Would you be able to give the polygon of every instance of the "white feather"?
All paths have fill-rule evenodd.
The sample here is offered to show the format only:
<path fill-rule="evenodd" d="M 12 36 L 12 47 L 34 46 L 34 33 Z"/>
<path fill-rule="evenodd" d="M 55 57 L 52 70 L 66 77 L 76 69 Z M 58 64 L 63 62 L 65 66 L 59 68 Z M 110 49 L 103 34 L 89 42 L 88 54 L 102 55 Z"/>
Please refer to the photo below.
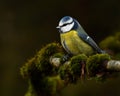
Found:
<path fill-rule="evenodd" d="M 90 37 L 88 35 L 86 39 L 88 40 Z"/>
<path fill-rule="evenodd" d="M 67 20 L 66 23 L 71 23 L 73 20 L 73 18 L 69 18 L 68 22 Z M 61 26 L 66 22 L 63 22 L 62 19 L 59 23 L 59 26 Z"/>
<path fill-rule="evenodd" d="M 68 24 L 65 26 L 61 27 L 61 31 L 64 33 L 69 31 L 73 28 L 74 24 L 74 22 L 70 24 Z"/>

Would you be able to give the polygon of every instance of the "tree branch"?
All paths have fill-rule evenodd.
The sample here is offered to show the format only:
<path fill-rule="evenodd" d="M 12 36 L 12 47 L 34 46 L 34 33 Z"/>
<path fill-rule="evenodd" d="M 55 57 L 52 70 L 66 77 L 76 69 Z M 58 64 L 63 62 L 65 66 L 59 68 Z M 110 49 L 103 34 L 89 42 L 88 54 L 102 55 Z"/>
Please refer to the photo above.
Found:
<path fill-rule="evenodd" d="M 29 83 L 29 87 L 28 91 L 25 96 L 54 96 L 58 93 L 65 87 L 69 84 L 74 83 L 76 83 L 80 78 L 82 76 L 98 78 L 99 76 L 99 80 L 103 80 L 105 78 L 109 78 L 107 77 L 110 71 L 114 72 L 112 71 L 119 72 L 120 70 L 120 61 L 115 60 L 111 60 L 110 56 L 107 54 L 96 54 L 89 57 L 88 57 L 84 54 L 80 54 L 76 56 L 71 57 L 69 60 L 63 63 L 62 60 L 63 55 L 64 57 L 64 52 L 61 46 L 57 43 L 51 43 L 42 48 L 35 56 L 26 63 L 22 67 L 20 71 L 22 76 L 27 79 Z"/>
<path fill-rule="evenodd" d="M 105 67 L 109 70 L 118 71 L 120 71 L 120 61 L 116 60 L 111 60 L 107 62 L 107 66 Z"/>
<path fill-rule="evenodd" d="M 112 71 L 110 70 L 115 71 L 120 71 L 120 60 L 111 60 L 107 62 L 106 65 L 107 66 L 104 66 L 106 69 Z M 53 66 L 57 67 L 60 67 L 61 64 L 60 61 L 61 58 L 52 57 L 50 58 L 50 62 Z M 70 63 L 70 61 L 67 61 L 64 63 L 69 65 Z"/>

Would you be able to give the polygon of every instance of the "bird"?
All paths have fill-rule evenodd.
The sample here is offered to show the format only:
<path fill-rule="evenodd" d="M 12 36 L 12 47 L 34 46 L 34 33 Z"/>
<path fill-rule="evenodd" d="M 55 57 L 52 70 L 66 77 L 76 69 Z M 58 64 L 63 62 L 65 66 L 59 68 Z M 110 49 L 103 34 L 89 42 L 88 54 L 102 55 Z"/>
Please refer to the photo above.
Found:
<path fill-rule="evenodd" d="M 56 27 L 58 30 L 60 34 L 61 44 L 65 50 L 68 54 L 68 56 L 81 54 L 85 54 L 87 56 L 91 56 L 91 55 L 96 53 L 100 54 L 105 53 L 95 42 L 85 31 L 77 20 L 70 16 L 64 16 L 59 22 L 58 26 Z"/>

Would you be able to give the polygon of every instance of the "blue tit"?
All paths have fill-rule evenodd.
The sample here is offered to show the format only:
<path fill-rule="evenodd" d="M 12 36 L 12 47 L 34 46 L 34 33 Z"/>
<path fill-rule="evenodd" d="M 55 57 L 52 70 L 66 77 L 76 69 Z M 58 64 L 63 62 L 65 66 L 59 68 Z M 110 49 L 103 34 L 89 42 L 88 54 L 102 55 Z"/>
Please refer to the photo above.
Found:
<path fill-rule="evenodd" d="M 103 53 L 105 52 L 101 50 L 95 42 L 85 31 L 82 27 L 77 20 L 69 16 L 66 16 L 62 18 L 59 23 L 58 27 L 55 28 L 58 28 L 60 33 L 61 43 L 63 47 L 67 52 L 69 54 L 73 55 L 84 54 L 88 56 L 89 56 L 95 53 Z"/>

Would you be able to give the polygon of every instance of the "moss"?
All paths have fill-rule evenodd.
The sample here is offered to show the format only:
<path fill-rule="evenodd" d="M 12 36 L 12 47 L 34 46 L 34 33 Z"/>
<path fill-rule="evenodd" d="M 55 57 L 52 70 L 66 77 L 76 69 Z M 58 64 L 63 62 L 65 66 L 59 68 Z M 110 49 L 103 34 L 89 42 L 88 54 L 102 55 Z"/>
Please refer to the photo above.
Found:
<path fill-rule="evenodd" d="M 29 79 L 28 81 L 29 87 L 27 93 L 26 92 L 25 96 L 37 96 L 37 95 L 34 89 L 32 84 L 31 83 Z"/>
<path fill-rule="evenodd" d="M 114 52 L 116 53 L 114 54 L 119 53 L 120 53 L 120 32 L 117 32 L 115 35 L 111 36 L 109 36 L 102 41 L 101 40 L 100 47 L 103 49 L 108 49 L 113 51 Z"/>
<path fill-rule="evenodd" d="M 66 81 L 67 82 L 72 83 L 76 83 L 76 81 L 80 78 L 82 65 L 81 64 L 82 62 L 86 62 L 87 58 L 87 56 L 83 54 L 79 54 L 81 55 L 74 56 L 70 59 L 70 63 L 68 64 L 66 64 L 62 65 L 59 69 L 59 73 L 62 79 Z"/>
<path fill-rule="evenodd" d="M 99 74 L 101 75 L 96 75 L 98 76 L 94 77 L 97 82 L 100 83 L 98 82 L 102 83 L 100 82 L 104 83 L 107 79 L 107 74 Z"/>
<path fill-rule="evenodd" d="M 70 82 L 71 78 L 71 72 L 70 65 L 68 64 L 63 64 L 63 65 L 59 67 L 59 69 L 58 73 L 60 76 L 60 78 L 66 82 Z"/>
<path fill-rule="evenodd" d="M 47 76 L 43 78 L 39 79 L 39 81 L 35 83 L 40 87 L 33 86 L 33 90 L 35 90 L 35 92 L 37 95 L 37 96 L 41 95 L 42 96 L 54 96 L 59 93 L 60 90 L 64 87 L 64 83 L 58 75 L 54 76 Z M 32 83 L 30 84 L 34 85 L 36 84 Z M 29 92 L 31 92 L 30 90 Z"/>
<path fill-rule="evenodd" d="M 30 79 L 29 81 L 29 87 L 27 93 L 26 92 L 25 96 L 56 96 L 56 94 L 58 94 L 60 90 L 64 87 L 64 83 L 58 75 L 54 76 L 49 76 L 42 78 L 41 79 L 39 82 L 36 82 L 39 86 L 40 84 L 39 88 L 36 88 L 32 82 L 31 81 Z M 40 82 L 42 83 L 39 83 Z"/>
<path fill-rule="evenodd" d="M 106 62 L 110 60 L 110 56 L 107 54 L 95 54 L 97 55 L 90 56 L 87 60 L 86 68 L 88 73 L 90 77 L 96 77 L 100 79 L 99 80 L 101 79 L 101 81 L 104 76 L 103 73 L 106 72 L 105 65 L 106 67 L 105 62 Z M 102 78 L 102 76 L 103 76 L 103 77 Z M 100 77 L 101 78 L 99 78 L 99 77 Z"/>
<path fill-rule="evenodd" d="M 32 71 L 36 71 L 37 70 L 43 73 L 45 74 L 43 75 L 50 75 L 51 74 L 52 75 L 54 73 L 52 69 L 54 69 L 54 67 L 52 67 L 52 66 L 49 62 L 49 60 L 50 56 L 54 55 L 54 54 L 57 56 L 58 56 L 58 54 L 55 54 L 56 53 L 60 52 L 62 55 L 63 52 L 62 47 L 57 43 L 53 43 L 49 44 L 42 48 L 37 54 L 38 55 L 36 55 L 32 58 L 26 63 L 25 64 L 20 70 L 21 75 L 24 77 L 29 77 L 30 76 Z M 59 53 L 59 57 L 60 55 Z"/>
<path fill-rule="evenodd" d="M 87 56 L 83 54 L 82 54 L 75 56 L 71 58 L 71 64 L 70 62 L 72 75 L 73 77 L 73 81 L 75 81 L 75 82 L 80 78 L 81 74 L 82 67 L 83 65 L 81 64 L 86 64 Z"/>
<path fill-rule="evenodd" d="M 113 36 L 109 36 L 102 41 L 101 40 L 100 46 L 101 48 L 106 50 L 111 56 L 112 54 L 112 59 L 118 59 L 119 61 L 120 57 L 120 32 L 115 33 Z"/>
<path fill-rule="evenodd" d="M 53 57 L 61 58 L 64 56 L 63 49 L 58 43 L 52 43 L 45 46 L 39 51 L 38 51 L 36 55 L 26 63 L 25 64 L 20 70 L 21 74 L 23 77 L 28 79 L 29 83 L 29 88 L 27 93 L 26 96 L 55 96 L 63 87 L 69 83 L 76 83 L 79 78 L 80 78 L 82 70 L 83 70 L 83 64 L 87 64 L 85 68 L 84 66 L 84 70 L 87 69 L 87 71 L 91 77 L 96 77 L 96 79 L 103 80 L 103 79 L 105 76 L 103 73 L 102 77 L 99 75 L 98 74 L 103 72 L 106 71 L 105 67 L 102 66 L 104 66 L 104 62 L 110 60 L 110 56 L 107 54 L 98 54 L 91 56 L 88 58 L 86 55 L 82 54 L 75 56 L 74 56 L 67 62 L 58 67 L 54 67 L 51 63 L 50 65 L 50 59 L 51 55 Z"/>
<path fill-rule="evenodd" d="M 118 53 L 115 55 L 116 59 L 120 60 L 120 53 Z"/>
<path fill-rule="evenodd" d="M 45 83 L 45 86 L 44 86 L 46 90 L 44 91 L 47 92 L 47 95 L 49 95 L 49 96 L 55 96 L 55 94 L 59 93 L 59 91 L 64 87 L 64 82 L 62 81 L 61 78 L 57 75 L 58 76 L 48 77 L 46 78 L 46 83 Z M 48 94 L 49 93 L 49 94 Z"/>
<path fill-rule="evenodd" d="M 54 57 L 57 58 L 61 58 L 65 55 L 62 53 L 56 53 L 52 56 Z"/>
<path fill-rule="evenodd" d="M 36 63 L 35 61 L 36 66 L 38 69 L 39 70 L 45 74 L 46 75 L 50 75 L 48 76 L 53 75 L 54 71 L 53 73 L 53 68 L 54 68 L 49 62 L 49 60 L 50 56 L 54 55 L 54 54 L 59 52 L 63 53 L 62 47 L 57 43 L 52 43 L 50 44 L 49 44 L 44 47 L 40 50 L 36 56 Z"/>
<path fill-rule="evenodd" d="M 27 60 L 29 61 L 25 63 L 24 66 L 23 65 L 20 69 L 20 74 L 21 74 L 23 78 L 29 78 L 31 73 L 31 71 L 33 71 L 35 67 L 34 64 L 35 58 L 34 57 L 32 58 L 29 60 Z"/>
<path fill-rule="evenodd" d="M 33 93 L 34 89 L 37 95 L 38 96 L 41 94 L 45 95 L 47 95 L 43 93 L 46 93 L 46 90 L 48 90 L 48 87 L 50 83 L 50 82 L 54 82 L 54 79 L 50 79 L 50 77 L 53 78 L 53 76 L 56 76 L 58 71 L 58 69 L 57 69 L 50 64 L 49 62 L 49 58 L 54 55 L 56 56 L 60 56 L 60 54 L 59 55 L 55 53 L 60 53 L 62 54 L 63 52 L 63 50 L 61 46 L 57 43 L 53 43 L 49 44 L 45 46 L 39 51 L 37 53 L 32 59 L 28 60 L 27 64 L 26 62 L 25 64 L 20 70 L 21 75 L 25 78 L 28 78 L 29 81 L 30 79 L 29 88 L 30 89 L 26 96 L 36 96 L 35 93 L 31 94 L 32 91 Z M 49 90 L 50 90 L 52 90 L 51 91 L 51 92 L 56 93 L 52 91 L 54 89 L 52 89 L 52 88 L 54 84 L 53 84 Z M 46 94 L 51 94 L 53 94 L 49 92 Z M 32 84 L 32 88 L 31 86 Z"/>

